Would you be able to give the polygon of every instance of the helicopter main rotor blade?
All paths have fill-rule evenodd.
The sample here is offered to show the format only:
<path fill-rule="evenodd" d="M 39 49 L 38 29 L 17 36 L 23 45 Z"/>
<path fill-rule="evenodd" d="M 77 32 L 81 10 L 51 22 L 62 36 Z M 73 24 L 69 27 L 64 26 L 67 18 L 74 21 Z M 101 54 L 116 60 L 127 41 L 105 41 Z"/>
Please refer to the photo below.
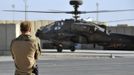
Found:
<path fill-rule="evenodd" d="M 38 13 L 64 13 L 71 14 L 72 12 L 71 10 L 70 12 L 64 11 L 29 11 L 17 10 L 4 10 L 2 11 L 11 12 L 25 12 Z"/>
<path fill-rule="evenodd" d="M 115 12 L 123 12 L 130 11 L 134 11 L 134 9 L 125 9 L 123 10 L 105 10 L 93 11 L 83 11 L 79 12 L 82 14 L 91 13 L 102 13 Z"/>
<path fill-rule="evenodd" d="M 92 11 L 76 11 L 78 12 L 72 11 L 30 11 L 16 10 L 4 10 L 2 11 L 11 12 L 25 12 L 38 13 L 59 13 L 60 15 L 60 13 L 73 14 L 80 14 L 93 13 L 103 13 L 116 12 L 121 12 L 134 11 L 134 9 L 127 9 L 123 10 L 106 10 Z"/>

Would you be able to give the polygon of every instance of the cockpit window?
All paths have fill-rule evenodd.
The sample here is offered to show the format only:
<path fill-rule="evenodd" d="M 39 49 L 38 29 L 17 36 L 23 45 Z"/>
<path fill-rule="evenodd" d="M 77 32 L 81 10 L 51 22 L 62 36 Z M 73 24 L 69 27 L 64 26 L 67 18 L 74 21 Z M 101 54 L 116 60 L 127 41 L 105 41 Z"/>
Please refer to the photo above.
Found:
<path fill-rule="evenodd" d="M 57 26 L 53 29 L 56 30 L 60 30 L 61 28 L 62 27 Z"/>
<path fill-rule="evenodd" d="M 64 24 L 63 20 L 61 23 L 62 27 Z"/>
<path fill-rule="evenodd" d="M 58 22 L 54 22 L 44 27 L 42 27 L 43 32 L 47 32 L 53 30 L 51 31 L 56 30 L 60 30 L 64 24 L 64 22 L 62 21 L 56 21 Z"/>
<path fill-rule="evenodd" d="M 60 30 L 61 28 L 64 24 L 64 22 L 60 21 L 61 22 L 56 22 L 55 25 L 54 30 Z"/>

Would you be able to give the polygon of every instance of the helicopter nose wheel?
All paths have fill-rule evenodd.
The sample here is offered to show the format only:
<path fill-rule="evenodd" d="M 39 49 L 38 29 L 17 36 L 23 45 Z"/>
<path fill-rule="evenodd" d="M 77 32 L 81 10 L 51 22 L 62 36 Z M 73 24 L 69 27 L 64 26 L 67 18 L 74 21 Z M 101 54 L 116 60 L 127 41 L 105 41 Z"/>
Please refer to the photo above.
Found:
<path fill-rule="evenodd" d="M 63 48 L 63 45 L 62 44 L 58 44 L 57 48 L 57 52 L 62 52 Z"/>

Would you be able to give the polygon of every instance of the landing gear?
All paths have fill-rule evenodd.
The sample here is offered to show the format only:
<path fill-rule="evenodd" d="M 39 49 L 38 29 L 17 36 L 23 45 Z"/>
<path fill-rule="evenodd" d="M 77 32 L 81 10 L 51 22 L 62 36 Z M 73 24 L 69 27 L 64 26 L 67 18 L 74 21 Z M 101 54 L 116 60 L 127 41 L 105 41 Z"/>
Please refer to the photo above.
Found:
<path fill-rule="evenodd" d="M 57 43 L 59 44 L 55 45 L 57 50 L 57 52 L 61 53 L 63 50 L 64 49 L 70 49 L 71 52 L 74 52 L 75 50 L 76 49 L 74 43 L 73 45 L 71 44 L 66 45 L 61 43 Z"/>
<path fill-rule="evenodd" d="M 58 44 L 57 48 L 57 52 L 62 52 L 63 48 L 63 45 L 62 44 Z"/>
<path fill-rule="evenodd" d="M 70 48 L 71 52 L 74 52 L 75 50 L 75 46 L 71 46 Z"/>

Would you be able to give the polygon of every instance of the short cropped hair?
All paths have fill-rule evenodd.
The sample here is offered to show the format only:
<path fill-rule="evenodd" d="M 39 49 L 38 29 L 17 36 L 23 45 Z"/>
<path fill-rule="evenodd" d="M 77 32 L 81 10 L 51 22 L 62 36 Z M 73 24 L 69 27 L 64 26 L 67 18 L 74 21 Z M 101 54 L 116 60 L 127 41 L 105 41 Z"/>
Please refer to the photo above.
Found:
<path fill-rule="evenodd" d="M 20 28 L 21 33 L 22 32 L 26 32 L 30 30 L 31 28 L 31 22 L 29 21 L 23 21 L 22 23 L 21 21 Z"/>

